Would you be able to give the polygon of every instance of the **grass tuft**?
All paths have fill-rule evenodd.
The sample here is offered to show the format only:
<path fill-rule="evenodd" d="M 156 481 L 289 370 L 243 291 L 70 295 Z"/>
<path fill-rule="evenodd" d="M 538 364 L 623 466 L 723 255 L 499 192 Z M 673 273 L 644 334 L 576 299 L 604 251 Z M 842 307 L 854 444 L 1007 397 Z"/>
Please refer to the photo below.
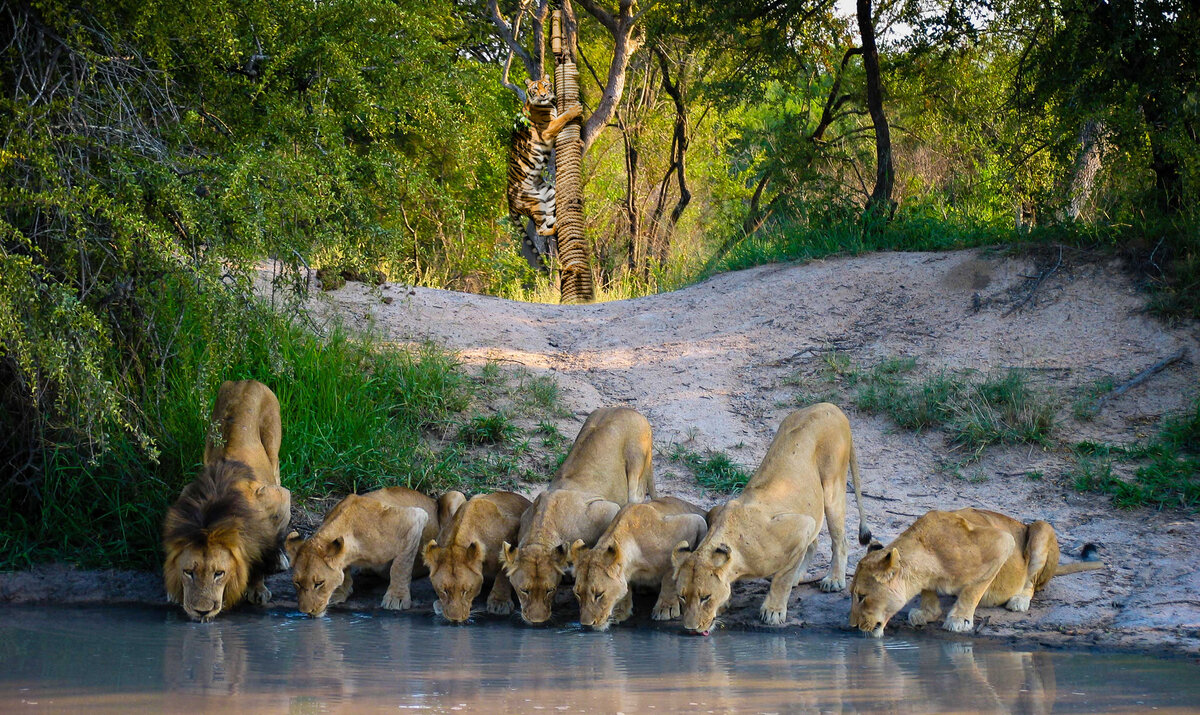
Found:
<path fill-rule="evenodd" d="M 732 461 L 726 453 L 710 451 L 700 454 L 679 444 L 675 444 L 669 456 L 670 459 L 687 466 L 693 471 L 698 483 L 707 489 L 718 492 L 729 493 L 741 490 L 752 476 L 741 466 Z"/>

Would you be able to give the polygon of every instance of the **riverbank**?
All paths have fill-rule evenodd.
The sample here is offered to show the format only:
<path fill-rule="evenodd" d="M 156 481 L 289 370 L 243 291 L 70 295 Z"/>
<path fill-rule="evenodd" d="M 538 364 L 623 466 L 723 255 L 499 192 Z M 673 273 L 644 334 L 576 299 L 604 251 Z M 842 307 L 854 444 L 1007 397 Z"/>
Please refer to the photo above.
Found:
<path fill-rule="evenodd" d="M 1117 510 L 1106 495 L 1075 491 L 1071 474 L 1076 465 L 1071 446 L 1081 441 L 1127 444 L 1151 438 L 1163 417 L 1186 409 L 1198 395 L 1200 344 L 1196 324 L 1166 325 L 1146 315 L 1143 294 L 1114 266 L 1065 261 L 1048 275 L 1033 258 L 1015 258 L 981 250 L 932 254 L 894 253 L 756 268 L 715 277 L 683 290 L 633 300 L 583 306 L 527 304 L 462 293 L 388 285 L 376 289 L 357 283 L 314 297 L 309 310 L 319 320 L 339 320 L 398 343 L 434 342 L 456 352 L 470 369 L 518 370 L 555 379 L 565 411 L 543 419 L 572 438 L 591 409 L 612 405 L 631 406 L 646 415 L 655 429 L 655 473 L 659 491 L 711 506 L 731 495 L 703 488 L 690 468 L 671 458 L 677 446 L 695 454 L 720 454 L 749 469 L 757 465 L 783 416 L 827 390 L 831 363 L 870 366 L 895 358 L 912 359 L 922 372 L 1020 370 L 1034 387 L 1055 398 L 1053 427 L 1045 443 L 991 446 L 971 456 L 938 428 L 913 433 L 886 416 L 857 409 L 844 393 L 838 401 L 850 418 L 862 470 L 868 523 L 877 537 L 888 542 L 926 510 L 974 506 L 1053 523 L 1068 560 L 1087 542 L 1098 543 L 1105 570 L 1056 578 L 1034 598 L 1029 614 L 982 608 L 977 614 L 977 636 L 1051 645 L 1093 646 L 1194 655 L 1200 653 L 1200 575 L 1194 565 L 1200 549 L 1200 525 L 1192 511 Z M 47 565 L 26 573 L 0 575 L 0 602 L 163 602 L 157 575 L 83 572 Z M 801 585 L 794 590 L 785 628 L 842 628 L 848 614 L 848 596 Z M 1071 404 L 1103 384 L 1119 384 L 1181 350 L 1185 356 L 1085 417 L 1076 416 Z M 738 585 L 725 625 L 755 628 L 765 580 Z M 290 582 L 281 574 L 269 582 L 280 607 L 291 607 Z M 807 579 L 822 576 L 830 555 L 825 532 Z M 428 581 L 416 584 L 418 606 L 429 609 Z M 351 608 L 373 608 L 378 596 L 353 598 Z M 559 594 L 562 618 L 569 618 L 570 592 Z M 851 571 L 863 551 L 855 545 L 849 558 Z M 857 529 L 855 509 L 849 508 L 849 534 Z M 1117 465 L 1117 477 L 1130 478 L 1131 468 Z"/>

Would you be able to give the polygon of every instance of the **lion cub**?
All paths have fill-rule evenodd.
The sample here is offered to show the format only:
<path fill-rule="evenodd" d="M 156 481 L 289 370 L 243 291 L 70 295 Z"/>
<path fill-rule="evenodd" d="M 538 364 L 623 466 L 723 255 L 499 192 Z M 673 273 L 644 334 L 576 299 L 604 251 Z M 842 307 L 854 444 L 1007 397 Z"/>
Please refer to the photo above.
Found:
<path fill-rule="evenodd" d="M 942 627 L 953 632 L 971 632 L 975 608 L 1003 605 L 1014 612 L 1027 612 L 1033 594 L 1055 576 L 1104 567 L 1094 559 L 1095 545 L 1084 546 L 1082 563 L 1059 564 L 1060 548 L 1053 528 L 1044 520 L 1026 524 L 996 512 L 967 508 L 951 512 L 933 510 L 924 515 L 886 547 L 875 542 L 858 564 L 851 589 L 850 625 L 880 638 L 888 621 L 911 599 L 920 593 L 920 607 L 909 612 L 909 623 L 920 627 L 937 619 L 942 614 L 938 594 L 958 596 Z"/>
<path fill-rule="evenodd" d="M 653 482 L 651 427 L 645 418 L 634 410 L 623 408 L 602 408 L 593 412 L 584 423 L 566 459 L 546 491 L 540 494 L 522 517 L 516 548 L 505 540 L 499 561 L 517 593 L 523 619 L 531 625 L 549 620 L 554 597 L 567 565 L 568 545 L 579 539 L 590 545 L 600 536 L 622 505 L 656 496 Z"/>
<path fill-rule="evenodd" d="M 299 609 L 312 617 L 322 617 L 329 605 L 344 602 L 352 593 L 353 583 L 350 571 L 354 566 L 389 575 L 389 584 L 381 603 L 383 609 L 402 610 L 412 607 L 409 586 L 420 545 L 437 534 L 437 505 L 432 499 L 414 490 L 402 487 L 389 487 L 362 495 L 350 494 L 331 510 L 318 530 L 306 541 L 295 530 L 287 536 L 285 547 L 294 566 L 294 579 Z"/>
<path fill-rule="evenodd" d="M 659 586 L 659 597 L 651 612 L 653 620 L 667 620 L 678 616 L 680 611 L 671 562 L 672 549 L 682 540 L 694 547 L 707 532 L 705 510 L 677 498 L 661 497 L 647 502 L 627 505 L 622 508 L 591 550 L 579 539 L 572 544 L 569 558 L 575 569 L 574 593 L 580 602 L 580 624 L 599 630 L 606 630 L 611 622 L 621 623 L 633 614 L 631 586 Z"/>
<path fill-rule="evenodd" d="M 531 502 L 522 495 L 507 491 L 475 496 L 468 501 L 461 492 L 452 491 L 438 499 L 440 529 L 437 539 L 428 541 L 422 551 L 422 557 L 430 572 L 430 579 L 439 600 L 434 604 L 435 610 L 452 622 L 464 622 L 469 618 L 473 601 L 479 594 L 485 579 L 492 578 L 494 583 L 487 599 L 487 612 L 507 616 L 512 610 L 512 591 L 508 578 L 499 567 L 500 545 L 507 540 L 516 540 L 522 514 L 531 506 Z"/>
<path fill-rule="evenodd" d="M 263 577 L 281 568 L 279 552 L 290 516 L 290 492 L 281 486 L 278 455 L 281 439 L 280 407 L 274 392 L 258 381 L 224 382 L 220 387 L 210 420 L 218 433 L 208 435 L 204 452 L 204 468 L 198 478 L 187 485 L 165 516 L 163 536 L 165 585 L 169 601 L 181 604 L 190 619 L 205 622 L 244 599 L 263 606 L 272 598 Z"/>
<path fill-rule="evenodd" d="M 769 624 L 782 624 L 786 619 L 788 597 L 814 555 L 822 520 L 827 521 L 832 544 L 832 561 L 828 575 L 819 584 L 824 592 L 844 589 L 847 548 L 845 537 L 845 477 L 848 466 L 859 506 L 859 541 L 865 544 L 870 537 L 862 507 L 858 466 L 847 418 L 836 406 L 824 402 L 790 414 L 783 422 L 760 465 L 740 495 L 718 510 L 703 541 L 694 549 L 682 540 L 672 554 L 677 589 L 683 600 L 684 628 L 707 635 L 720 609 L 728 602 L 734 581 L 751 578 L 771 578 L 771 587 L 760 609 L 760 619 Z"/>

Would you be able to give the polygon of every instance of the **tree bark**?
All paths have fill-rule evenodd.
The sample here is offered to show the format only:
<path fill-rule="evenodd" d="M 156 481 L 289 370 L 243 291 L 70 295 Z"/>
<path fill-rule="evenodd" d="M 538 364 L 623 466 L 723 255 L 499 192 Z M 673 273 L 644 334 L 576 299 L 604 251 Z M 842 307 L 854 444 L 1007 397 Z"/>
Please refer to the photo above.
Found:
<path fill-rule="evenodd" d="M 585 123 L 582 132 L 583 150 L 585 154 L 603 129 L 612 118 L 623 94 L 629 61 L 641 45 L 633 32 L 637 22 L 646 11 L 655 4 L 655 0 L 649 0 L 638 11 L 634 11 L 635 0 L 619 0 L 618 10 L 615 15 L 604 7 L 596 0 L 578 0 L 579 4 L 603 26 L 613 38 L 614 45 L 612 58 L 600 101 Z"/>
<path fill-rule="evenodd" d="M 894 170 L 889 125 L 883 108 L 881 75 L 873 21 L 871 0 L 857 0 L 856 5 L 858 24 L 862 41 L 862 51 L 866 80 L 867 107 L 874 127 L 876 142 L 877 166 L 876 183 L 867 202 L 864 214 L 868 216 L 879 216 L 886 220 L 890 218 L 895 206 L 892 196 L 894 181 Z"/>

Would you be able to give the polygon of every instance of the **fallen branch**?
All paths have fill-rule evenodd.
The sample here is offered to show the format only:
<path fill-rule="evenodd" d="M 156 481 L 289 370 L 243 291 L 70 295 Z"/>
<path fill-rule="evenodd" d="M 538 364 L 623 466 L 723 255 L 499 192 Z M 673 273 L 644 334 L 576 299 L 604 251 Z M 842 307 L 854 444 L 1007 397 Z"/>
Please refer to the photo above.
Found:
<path fill-rule="evenodd" d="M 1138 374 L 1128 381 L 1115 388 L 1110 392 L 1100 397 L 1096 402 L 1093 408 L 1093 413 L 1098 413 L 1105 403 L 1109 400 L 1119 396 L 1149 379 L 1150 377 L 1182 359 L 1186 353 L 1186 349 L 1181 349 L 1176 353 L 1161 360 Z"/>
<path fill-rule="evenodd" d="M 1016 304 L 1003 314 L 1003 318 L 1023 308 L 1034 296 L 1044 281 L 1056 272 L 1062 266 L 1063 250 L 1062 246 L 1059 246 L 1058 258 L 1054 266 L 1049 269 L 1041 271 L 1038 275 L 1035 283 L 1030 289 L 1028 293 L 1023 300 Z"/>

